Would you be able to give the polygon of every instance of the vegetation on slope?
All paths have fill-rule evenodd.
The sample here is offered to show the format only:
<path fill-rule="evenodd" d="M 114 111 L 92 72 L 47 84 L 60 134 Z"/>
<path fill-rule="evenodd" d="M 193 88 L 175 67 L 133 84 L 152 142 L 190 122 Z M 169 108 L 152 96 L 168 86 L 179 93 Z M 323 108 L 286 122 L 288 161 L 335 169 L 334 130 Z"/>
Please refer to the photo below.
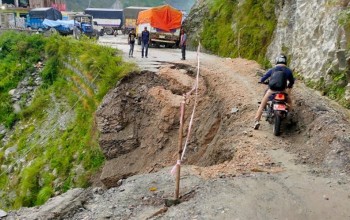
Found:
<path fill-rule="evenodd" d="M 43 55 L 41 51 L 43 50 L 44 41 L 41 37 L 37 35 L 27 36 L 17 35 L 13 33 L 6 33 L 0 37 L 0 101 L 1 99 L 0 108 L 0 124 L 2 124 L 9 128 L 13 125 L 18 118 L 18 114 L 14 113 L 11 103 L 11 98 L 9 94 L 9 91 L 17 86 L 17 85 L 25 76 L 28 72 L 33 71 L 33 64 L 39 61 Z"/>
<path fill-rule="evenodd" d="M 109 89 L 116 85 L 117 81 L 134 67 L 128 65 L 122 62 L 121 56 L 115 56 L 115 49 L 99 46 L 91 40 L 87 39 L 80 41 L 59 36 L 55 36 L 46 39 L 39 35 L 28 35 L 11 33 L 0 35 L 1 48 L 5 48 L 5 42 L 13 42 L 6 57 L 1 57 L 1 65 L 12 57 L 16 57 L 20 53 L 31 53 L 32 58 L 25 60 L 19 60 L 10 66 L 15 69 L 9 78 L 1 77 L 0 81 L 2 90 L 1 94 L 6 94 L 9 89 L 14 88 L 21 79 L 22 72 L 32 71 L 30 67 L 38 60 L 45 59 L 45 66 L 41 73 L 44 82 L 41 87 L 37 89 L 35 97 L 30 106 L 24 107 L 17 116 L 13 112 L 8 97 L 1 99 L 1 106 L 7 105 L 7 118 L 2 118 L 1 124 L 9 121 L 13 113 L 18 120 L 12 130 L 9 140 L 0 142 L 0 209 L 10 209 L 43 204 L 47 199 L 56 194 L 64 192 L 73 187 L 84 187 L 88 185 L 88 178 L 104 163 L 104 158 L 97 141 L 98 134 L 94 121 L 94 113 L 102 99 Z M 5 150 L 11 148 L 16 149 L 5 155 Z M 40 53 L 43 48 L 44 53 Z"/>
<path fill-rule="evenodd" d="M 163 5 L 165 1 L 163 0 L 142 0 L 144 1 L 136 0 L 121 0 L 121 2 L 124 7 L 133 6 L 151 7 L 156 6 Z"/>
<path fill-rule="evenodd" d="M 94 0 L 88 1 L 86 0 L 70 0 L 72 1 L 67 1 L 67 7 L 69 10 L 76 11 L 82 11 L 89 6 L 89 2 L 90 2 L 90 7 L 97 8 L 111 8 L 112 6 L 116 1 L 114 0 L 98 0 L 100 1 Z M 163 5 L 165 1 L 163 0 L 120 0 L 120 3 L 124 6 L 122 7 L 134 6 L 138 6 L 151 7 L 156 6 Z"/>
<path fill-rule="evenodd" d="M 269 65 L 269 63 L 265 57 L 268 45 L 270 44 L 277 21 L 275 15 L 275 5 L 273 0 L 248 0 L 244 1 L 232 0 L 214 0 L 210 5 L 210 13 L 209 17 L 205 19 L 203 32 L 201 34 L 201 41 L 205 49 L 206 49 L 220 56 L 233 57 L 242 57 L 255 60 L 264 65 Z"/>
<path fill-rule="evenodd" d="M 71 0 L 66 2 L 68 10 L 73 11 L 82 11 L 87 8 L 89 7 L 94 8 L 111 8 L 111 7 L 115 2 L 115 0 Z M 90 6 L 89 4 L 90 2 Z"/>

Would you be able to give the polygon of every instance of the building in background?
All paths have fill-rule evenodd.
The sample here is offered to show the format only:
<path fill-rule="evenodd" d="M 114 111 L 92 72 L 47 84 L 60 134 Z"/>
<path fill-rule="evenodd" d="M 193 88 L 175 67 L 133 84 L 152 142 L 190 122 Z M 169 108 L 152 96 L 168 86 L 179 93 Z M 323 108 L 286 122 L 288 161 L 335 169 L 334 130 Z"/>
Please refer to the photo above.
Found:
<path fill-rule="evenodd" d="M 25 19 L 30 9 L 35 8 L 40 8 L 51 7 L 55 8 L 60 11 L 66 11 L 66 5 L 65 0 L 0 0 L 0 27 L 7 28 L 25 28 Z"/>
<path fill-rule="evenodd" d="M 54 7 L 58 9 L 64 9 L 65 11 L 66 5 L 65 0 L 0 0 L 0 6 L 3 8 L 35 8 L 50 7 Z"/>
<path fill-rule="evenodd" d="M 65 0 L 23 0 L 25 1 L 29 1 L 29 7 L 32 8 L 52 7 L 57 9 L 61 11 L 66 11 L 66 5 Z"/>

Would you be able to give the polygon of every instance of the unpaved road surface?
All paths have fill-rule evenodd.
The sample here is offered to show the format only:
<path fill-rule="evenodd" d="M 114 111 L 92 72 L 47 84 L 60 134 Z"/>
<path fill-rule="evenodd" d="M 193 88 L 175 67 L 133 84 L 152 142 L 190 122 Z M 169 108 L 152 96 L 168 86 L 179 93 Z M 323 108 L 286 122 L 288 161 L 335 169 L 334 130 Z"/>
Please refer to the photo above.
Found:
<path fill-rule="evenodd" d="M 100 178 L 109 188 L 101 187 L 67 193 L 66 198 L 71 193 L 73 198 L 62 203 L 62 197 L 55 198 L 43 206 L 35 209 L 23 209 L 18 212 L 9 214 L 7 219 L 19 218 L 26 219 L 55 217 L 69 219 L 250 219 L 350 219 L 350 112 L 312 90 L 305 87 L 302 82 L 297 82 L 293 92 L 295 111 L 285 123 L 281 137 L 273 137 L 271 125 L 264 121 L 259 131 L 252 130 L 253 119 L 265 87 L 257 84 L 258 74 L 263 72 L 255 62 L 239 59 L 228 59 L 200 53 L 200 64 L 199 102 L 196 111 L 191 140 L 182 166 L 181 189 L 181 203 L 174 206 L 165 206 L 165 200 L 174 198 L 174 178 L 170 173 L 171 166 L 175 164 L 177 151 L 178 108 L 181 94 L 191 89 L 195 77 L 197 62 L 197 52 L 187 51 L 187 60 L 181 61 L 180 49 L 149 48 L 149 58 L 141 58 L 140 46 L 135 45 L 134 59 L 127 56 L 128 48 L 125 36 L 110 37 L 105 36 L 100 39 L 101 44 L 114 47 L 123 51 L 125 59 L 137 63 L 143 72 L 132 75 L 119 84 L 117 88 L 107 95 L 97 114 L 97 119 L 105 154 L 108 159 Z M 185 126 L 187 126 L 194 101 L 193 94 L 188 101 Z M 112 149 L 115 143 L 121 146 L 118 150 Z M 66 204 L 63 208 L 55 203 Z"/>

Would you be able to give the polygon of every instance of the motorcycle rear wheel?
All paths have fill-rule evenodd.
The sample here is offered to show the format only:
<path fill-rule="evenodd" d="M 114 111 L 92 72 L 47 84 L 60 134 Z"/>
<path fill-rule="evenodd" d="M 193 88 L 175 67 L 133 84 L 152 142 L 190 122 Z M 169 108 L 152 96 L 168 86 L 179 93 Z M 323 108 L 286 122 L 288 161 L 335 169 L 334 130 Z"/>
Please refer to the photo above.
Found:
<path fill-rule="evenodd" d="M 280 135 L 281 121 L 281 116 L 277 114 L 275 114 L 274 119 L 274 121 L 273 132 L 275 136 L 279 136 Z"/>

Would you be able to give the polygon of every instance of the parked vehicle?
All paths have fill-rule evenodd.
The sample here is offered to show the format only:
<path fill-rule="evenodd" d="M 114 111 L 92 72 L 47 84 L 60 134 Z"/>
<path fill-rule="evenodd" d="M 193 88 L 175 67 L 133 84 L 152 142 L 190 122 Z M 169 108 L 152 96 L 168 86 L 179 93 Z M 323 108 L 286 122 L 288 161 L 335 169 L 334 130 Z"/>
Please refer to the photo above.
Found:
<path fill-rule="evenodd" d="M 182 12 L 168 5 L 156 7 L 141 11 L 138 14 L 137 25 L 137 29 L 136 33 L 137 33 L 138 44 L 141 45 L 141 34 L 146 26 L 150 33 L 150 41 L 151 45 L 158 46 L 163 45 L 169 47 L 175 47 L 179 40 L 180 36 L 180 32 L 182 21 Z"/>
<path fill-rule="evenodd" d="M 49 30 L 52 29 L 51 31 L 57 31 L 61 33 L 62 34 L 68 34 L 72 31 L 69 27 L 69 26 L 64 24 L 60 25 L 56 23 L 52 26 L 49 25 L 51 20 L 52 21 L 60 21 L 62 20 L 62 16 L 61 12 L 56 9 L 49 7 L 45 8 L 35 8 L 29 11 L 29 12 L 26 19 L 26 25 L 24 25 L 28 28 L 30 28 L 33 30 L 43 31 L 44 32 Z"/>
<path fill-rule="evenodd" d="M 57 32 L 61 34 L 62 35 L 68 35 L 73 34 L 74 22 L 73 20 L 55 20 L 57 21 L 45 19 L 44 20 L 42 24 L 47 27 L 48 27 L 50 32 Z"/>
<path fill-rule="evenodd" d="M 142 11 L 149 9 L 151 8 L 149 7 L 139 7 L 132 6 L 124 8 L 124 27 L 125 33 L 129 33 L 132 30 L 136 30 L 137 24 L 137 20 L 139 12 Z"/>
<path fill-rule="evenodd" d="M 82 34 L 83 34 L 91 38 L 94 37 L 98 39 L 99 37 L 99 33 L 98 29 L 94 29 L 93 21 L 93 17 L 91 15 L 87 15 L 79 14 L 73 16 L 74 20 L 74 24 L 73 35 L 76 39 L 80 39 Z"/>
<path fill-rule="evenodd" d="M 283 119 L 287 118 L 288 113 L 287 100 L 288 94 L 284 92 L 276 92 L 274 93 L 273 93 L 268 102 L 263 113 L 263 115 L 270 124 L 273 124 L 273 132 L 275 136 L 279 136 L 281 132 L 281 124 L 283 120 Z"/>
<path fill-rule="evenodd" d="M 86 8 L 83 13 L 93 16 L 93 21 L 95 25 L 100 26 L 104 33 L 111 35 L 116 31 L 121 30 L 123 31 L 123 26 L 124 14 L 122 9 L 118 9 L 98 8 Z"/>

